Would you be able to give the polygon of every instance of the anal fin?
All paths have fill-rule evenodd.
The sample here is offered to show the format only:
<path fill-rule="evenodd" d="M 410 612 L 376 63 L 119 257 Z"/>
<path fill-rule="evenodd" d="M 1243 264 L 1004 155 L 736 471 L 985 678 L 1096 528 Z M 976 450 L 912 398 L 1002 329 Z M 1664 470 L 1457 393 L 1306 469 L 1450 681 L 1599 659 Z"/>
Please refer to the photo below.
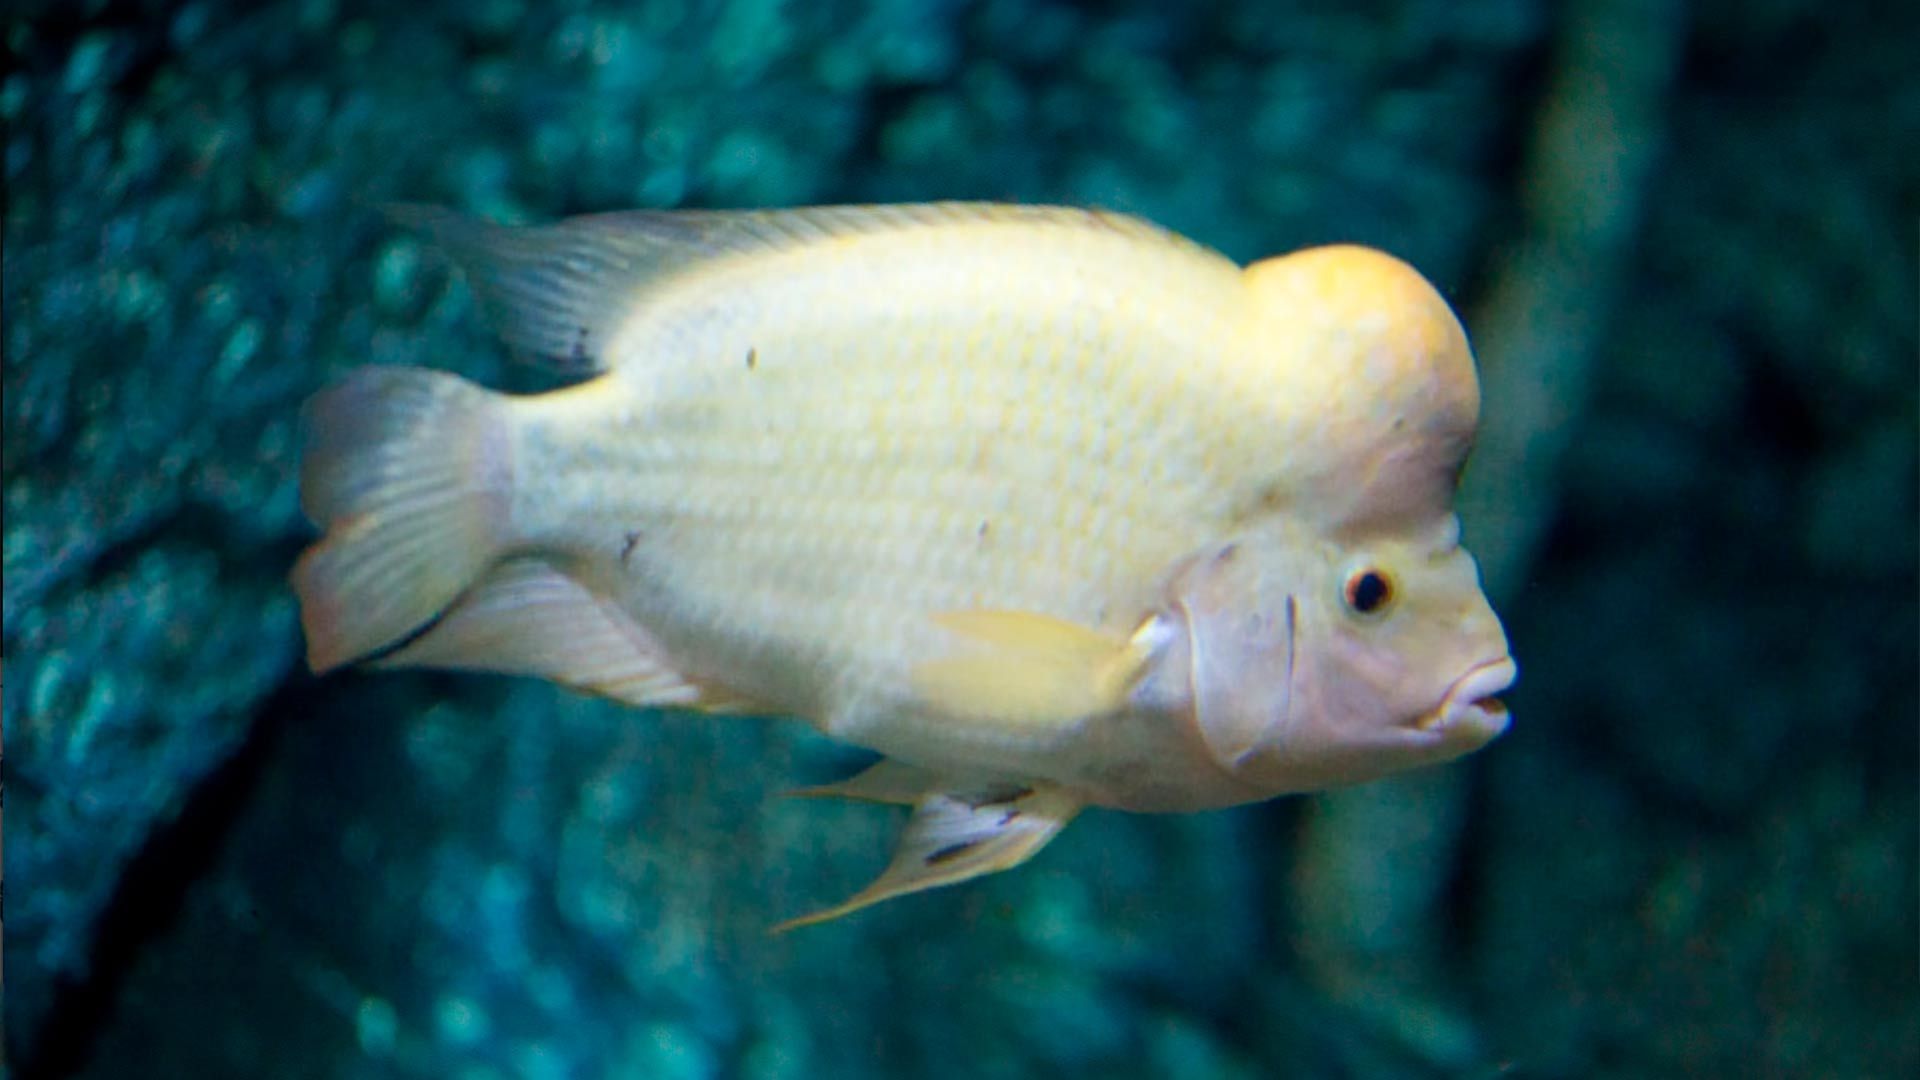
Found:
<path fill-rule="evenodd" d="M 746 700 L 689 680 L 669 666 L 653 637 L 617 608 L 541 558 L 520 557 L 501 561 L 469 589 L 418 639 L 377 661 L 374 666 L 446 668 L 538 677 L 637 706 L 685 706 L 717 711 L 747 711 Z"/>
<path fill-rule="evenodd" d="M 1083 803 L 1052 786 L 998 785 L 981 789 L 932 792 L 921 796 L 902 834 L 889 867 L 873 882 L 843 903 L 776 925 L 773 934 L 834 919 L 885 900 L 923 890 L 949 885 L 1018 866 L 1044 847 L 1079 812 Z M 856 786 L 866 773 L 847 783 Z"/>

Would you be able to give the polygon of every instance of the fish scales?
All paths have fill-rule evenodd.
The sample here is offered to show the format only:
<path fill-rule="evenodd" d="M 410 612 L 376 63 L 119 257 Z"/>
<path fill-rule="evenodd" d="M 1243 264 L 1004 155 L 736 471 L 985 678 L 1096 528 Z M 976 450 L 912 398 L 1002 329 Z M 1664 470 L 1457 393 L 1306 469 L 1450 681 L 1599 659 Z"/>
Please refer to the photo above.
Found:
<path fill-rule="evenodd" d="M 1181 388 L 1207 375 L 1193 360 L 1225 355 L 1240 311 L 1237 267 L 1154 235 L 1065 227 L 1028 239 L 988 224 L 855 238 L 839 245 L 827 267 L 805 246 L 785 257 L 713 267 L 658 296 L 621 332 L 608 376 L 563 395 L 517 401 L 521 467 L 543 481 L 521 487 L 514 517 L 529 524 L 529 542 L 572 552 L 619 553 L 628 532 L 642 533 L 616 575 L 627 603 L 671 651 L 695 655 L 732 689 L 781 707 L 823 710 L 830 731 L 887 744 L 889 722 L 924 738 L 922 718 L 902 715 L 908 669 L 941 645 L 928 613 L 986 605 L 1041 610 L 1125 631 L 1166 566 L 1223 524 L 1204 455 L 1218 404 Z M 804 686 L 756 680 L 753 659 L 770 651 L 814 658 Z M 958 729 L 945 738 L 1009 742 L 1006 731 Z M 1217 288 L 1203 291 L 1190 284 L 1197 267 Z M 743 622 L 755 628 L 752 640 L 727 631 Z M 683 353 L 700 332 L 704 353 Z"/>
<path fill-rule="evenodd" d="M 801 793 L 904 804 L 914 809 L 886 872 L 846 902 L 783 925 L 789 928 L 1020 864 L 1088 805 L 1147 811 L 1201 810 L 1366 780 L 1471 752 L 1507 728 L 1501 693 L 1518 672 L 1450 506 L 1480 407 L 1472 357 L 1458 320 L 1424 277 L 1389 255 L 1353 246 L 1311 249 L 1240 268 L 1215 252 L 1127 216 L 1053 208 L 937 203 L 923 206 L 600 215 L 512 230 L 421 207 L 395 211 L 447 249 L 513 350 L 584 380 L 547 394 L 503 396 L 448 374 L 409 368 L 364 368 L 309 401 L 301 505 L 325 533 L 293 568 L 314 669 L 349 663 L 477 669 L 541 677 L 636 705 L 790 714 L 886 757 L 859 776 Z"/>

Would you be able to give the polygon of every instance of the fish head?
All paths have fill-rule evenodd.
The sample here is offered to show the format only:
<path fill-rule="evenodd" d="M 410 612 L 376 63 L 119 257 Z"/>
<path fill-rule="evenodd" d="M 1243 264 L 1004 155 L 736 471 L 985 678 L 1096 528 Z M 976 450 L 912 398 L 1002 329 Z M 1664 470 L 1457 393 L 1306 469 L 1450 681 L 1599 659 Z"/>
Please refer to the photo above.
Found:
<path fill-rule="evenodd" d="M 1420 534 L 1313 541 L 1281 532 L 1248 536 L 1195 561 L 1175 580 L 1173 609 L 1185 632 L 1193 722 L 1214 761 L 1238 781 L 1269 796 L 1352 784 L 1464 755 L 1504 732 L 1510 717 L 1498 697 L 1518 675 L 1501 625 L 1482 591 L 1476 561 L 1459 543 L 1457 520 L 1450 515 Z"/>
<path fill-rule="evenodd" d="M 1326 523 L 1400 530 L 1423 527 L 1450 513 L 1455 487 L 1478 422 L 1480 397 L 1474 358 L 1461 323 L 1439 290 L 1413 267 L 1388 253 L 1356 245 L 1334 245 L 1307 249 L 1255 263 L 1244 270 L 1248 316 L 1241 354 L 1276 387 L 1273 430 L 1283 434 L 1290 447 L 1285 481 L 1261 493 L 1269 504 L 1287 504 L 1291 513 Z"/>

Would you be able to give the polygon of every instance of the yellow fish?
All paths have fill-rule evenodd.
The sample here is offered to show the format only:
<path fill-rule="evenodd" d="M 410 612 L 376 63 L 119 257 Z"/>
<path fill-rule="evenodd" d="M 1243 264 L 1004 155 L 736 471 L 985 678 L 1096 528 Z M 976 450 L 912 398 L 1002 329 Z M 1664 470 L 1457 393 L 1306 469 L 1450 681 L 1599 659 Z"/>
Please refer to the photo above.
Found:
<path fill-rule="evenodd" d="M 1517 672 L 1450 507 L 1479 411 L 1475 365 L 1457 318 L 1421 275 L 1392 257 L 1356 246 L 1313 249 L 1240 267 L 1218 253 L 1129 216 L 1064 208 L 936 204 L 743 212 L 628 212 L 511 229 L 417 207 L 399 213 L 450 252 L 513 349 L 582 379 L 553 393 L 507 397 L 452 375 L 411 368 L 363 368 L 309 402 L 302 506 L 324 533 L 293 570 L 314 670 L 355 662 L 525 673 L 636 705 L 789 714 L 886 759 L 852 780 L 807 792 L 906 804 L 914 810 L 887 871 L 848 902 L 784 925 L 821 921 L 890 897 L 1012 867 L 1033 855 L 1084 806 L 1184 812 L 1358 782 L 1476 750 L 1508 725 L 1498 695 Z"/>

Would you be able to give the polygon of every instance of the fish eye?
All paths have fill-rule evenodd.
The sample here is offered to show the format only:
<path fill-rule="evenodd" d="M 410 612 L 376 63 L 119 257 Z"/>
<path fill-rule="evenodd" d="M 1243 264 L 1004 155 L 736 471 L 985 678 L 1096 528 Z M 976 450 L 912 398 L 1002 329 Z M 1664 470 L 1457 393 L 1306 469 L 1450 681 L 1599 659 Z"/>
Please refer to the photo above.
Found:
<path fill-rule="evenodd" d="M 1352 574 L 1347 580 L 1344 590 L 1344 597 L 1350 609 L 1362 615 L 1373 615 L 1384 611 L 1393 601 L 1396 591 L 1390 577 L 1378 569 L 1368 568 Z"/>

